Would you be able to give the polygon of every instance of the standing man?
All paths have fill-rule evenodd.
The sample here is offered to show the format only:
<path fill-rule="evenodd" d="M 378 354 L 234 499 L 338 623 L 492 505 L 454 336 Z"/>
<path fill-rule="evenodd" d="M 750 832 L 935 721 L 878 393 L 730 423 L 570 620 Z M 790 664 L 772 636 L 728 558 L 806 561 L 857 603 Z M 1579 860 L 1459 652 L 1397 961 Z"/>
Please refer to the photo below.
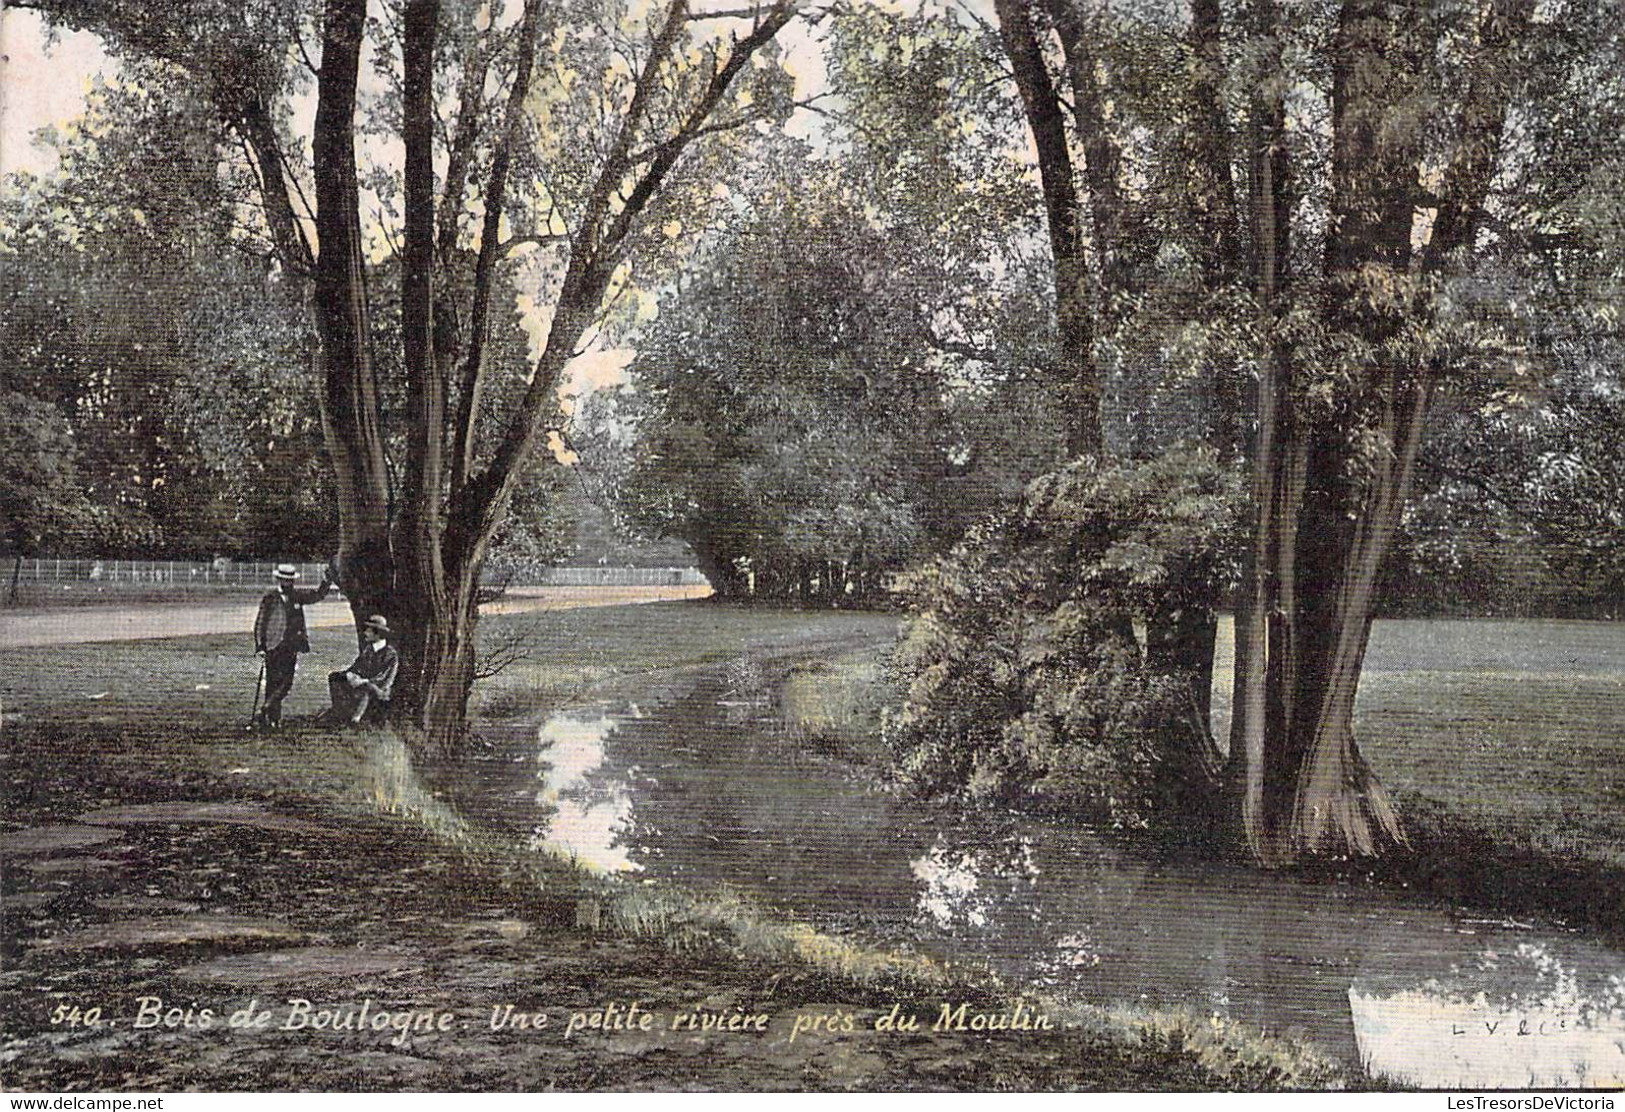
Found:
<path fill-rule="evenodd" d="M 266 681 L 265 704 L 259 720 L 261 728 L 274 729 L 280 725 L 282 702 L 291 690 L 295 675 L 298 655 L 310 651 L 303 606 L 321 601 L 332 591 L 331 574 L 325 571 L 320 586 L 314 589 L 300 589 L 293 586 L 300 573 L 292 564 L 281 564 L 273 571 L 277 587 L 265 595 L 261 601 L 254 628 L 256 652 L 264 656 Z"/>
<path fill-rule="evenodd" d="M 356 659 L 347 670 L 330 673 L 329 680 L 330 697 L 332 704 L 331 717 L 335 724 L 360 724 L 365 717 L 369 721 L 381 719 L 386 712 L 398 670 L 398 652 L 387 643 L 390 631 L 385 618 L 379 614 L 368 618 L 361 631 L 364 644 Z"/>

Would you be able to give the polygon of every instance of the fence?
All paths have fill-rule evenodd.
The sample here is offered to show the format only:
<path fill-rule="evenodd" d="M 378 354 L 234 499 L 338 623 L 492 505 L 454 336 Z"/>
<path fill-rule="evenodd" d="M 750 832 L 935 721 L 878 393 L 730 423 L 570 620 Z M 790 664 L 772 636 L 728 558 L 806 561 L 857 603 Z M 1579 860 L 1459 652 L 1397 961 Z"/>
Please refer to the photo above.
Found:
<path fill-rule="evenodd" d="M 524 585 L 574 587 L 605 586 L 702 586 L 710 583 L 696 567 L 666 567 L 662 568 L 599 566 L 541 566 L 516 568 L 488 568 L 485 577 L 488 582 Z"/>
<path fill-rule="evenodd" d="M 66 558 L 23 558 L 18 573 L 22 582 L 67 583 L 134 583 L 166 585 L 270 586 L 276 562 L 242 562 L 226 560 L 207 562 Z M 708 582 L 696 568 L 675 568 L 518 566 L 487 571 L 487 580 L 513 585 L 562 586 L 698 586 Z M 314 585 L 320 581 L 325 563 L 296 563 L 302 584 Z"/>
<path fill-rule="evenodd" d="M 209 562 L 76 558 L 22 558 L 19 578 L 25 582 L 62 582 L 170 584 L 220 584 L 238 586 L 270 585 L 277 562 L 242 562 L 223 560 Z M 314 584 L 320 581 L 325 563 L 297 563 L 301 581 Z"/>

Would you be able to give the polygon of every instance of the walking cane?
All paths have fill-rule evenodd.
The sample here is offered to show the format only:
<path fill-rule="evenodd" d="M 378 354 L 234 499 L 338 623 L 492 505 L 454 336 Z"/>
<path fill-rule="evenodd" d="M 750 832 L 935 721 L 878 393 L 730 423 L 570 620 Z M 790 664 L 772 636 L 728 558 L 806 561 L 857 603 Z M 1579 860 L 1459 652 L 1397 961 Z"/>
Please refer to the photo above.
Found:
<path fill-rule="evenodd" d="M 259 674 L 256 683 L 253 712 L 249 724 L 244 728 L 250 731 L 254 730 L 257 724 L 262 690 L 265 673 L 265 660 L 261 656 Z"/>

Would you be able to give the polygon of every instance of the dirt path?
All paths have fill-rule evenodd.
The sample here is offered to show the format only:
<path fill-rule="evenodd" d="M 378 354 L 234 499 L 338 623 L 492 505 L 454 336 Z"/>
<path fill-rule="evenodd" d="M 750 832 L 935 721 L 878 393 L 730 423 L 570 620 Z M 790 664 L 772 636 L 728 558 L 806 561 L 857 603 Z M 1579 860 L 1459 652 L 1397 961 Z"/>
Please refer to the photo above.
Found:
<path fill-rule="evenodd" d="M 1080 1032 L 1058 1031 L 1031 1038 L 925 1032 L 894 1037 L 867 1030 L 792 1040 L 793 1017 L 805 1013 L 882 1014 L 880 999 L 797 972 L 700 952 L 684 953 L 583 924 L 576 900 L 503 881 L 403 823 L 346 816 L 337 835 L 335 815 L 291 815 L 236 788 L 197 777 L 180 796 L 145 770 L 80 749 L 74 778 L 61 777 L 9 812 L 8 820 L 37 824 L 0 833 L 7 865 L 0 940 L 0 1084 L 11 1091 L 350 1090 L 721 1089 L 725 1090 L 1050 1088 L 1080 1085 L 1098 1057 Z M 632 1004 L 661 1020 L 657 1028 L 566 1036 L 572 1017 Z M 690 1013 L 765 1015 L 768 1025 L 732 1036 L 674 1030 L 671 1018 Z M 79 811 L 106 795 L 120 806 Z M 344 1019 L 306 1022 L 320 1010 Z M 497 1021 L 517 1013 L 530 1027 Z"/>
<path fill-rule="evenodd" d="M 150 605 L 110 608 L 75 608 L 28 614 L 0 614 L 0 649 L 231 633 L 247 634 L 252 629 L 258 602 L 233 601 L 203 605 L 192 602 L 172 606 Z M 711 590 L 704 586 L 633 586 L 625 587 L 511 587 L 504 598 L 483 608 L 484 614 L 509 614 L 551 609 L 567 609 L 705 597 Z M 337 599 L 307 607 L 307 623 L 314 628 L 343 627 L 352 621 L 348 604 Z"/>

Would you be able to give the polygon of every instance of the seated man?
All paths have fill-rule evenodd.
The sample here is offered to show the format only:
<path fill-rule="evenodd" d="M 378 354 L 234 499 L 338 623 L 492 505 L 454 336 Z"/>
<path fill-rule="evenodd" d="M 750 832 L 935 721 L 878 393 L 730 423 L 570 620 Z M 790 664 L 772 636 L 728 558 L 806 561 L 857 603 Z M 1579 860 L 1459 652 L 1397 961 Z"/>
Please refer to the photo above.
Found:
<path fill-rule="evenodd" d="M 366 644 L 347 670 L 330 673 L 329 683 L 333 720 L 339 723 L 359 724 L 365 718 L 372 721 L 382 720 L 389 701 L 399 666 L 398 652 L 388 644 L 387 638 L 390 632 L 386 619 L 378 614 L 367 619 L 361 632 Z"/>

